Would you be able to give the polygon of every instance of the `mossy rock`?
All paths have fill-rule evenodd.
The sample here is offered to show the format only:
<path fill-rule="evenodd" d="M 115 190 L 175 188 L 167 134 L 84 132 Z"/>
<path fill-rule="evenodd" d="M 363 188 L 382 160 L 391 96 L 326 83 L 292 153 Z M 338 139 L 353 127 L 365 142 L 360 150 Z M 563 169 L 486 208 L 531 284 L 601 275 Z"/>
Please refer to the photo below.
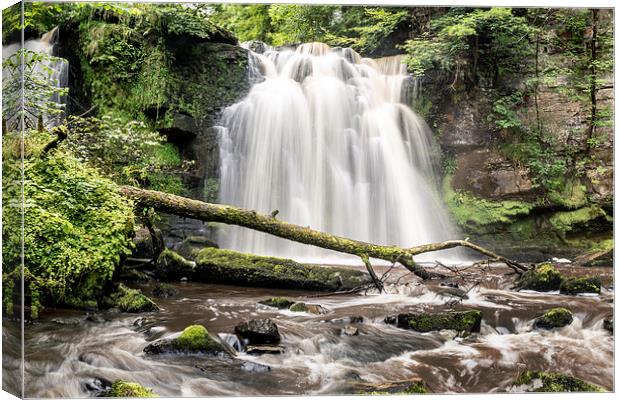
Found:
<path fill-rule="evenodd" d="M 176 289 L 169 285 L 165 283 L 158 283 L 154 288 L 152 291 L 152 295 L 155 297 L 160 298 L 168 298 L 176 296 L 179 293 Z"/>
<path fill-rule="evenodd" d="M 560 287 L 560 293 L 570 295 L 576 295 L 580 293 L 594 293 L 599 294 L 601 289 L 601 281 L 599 277 L 593 276 L 585 276 L 587 277 L 570 278 L 563 281 Z"/>
<path fill-rule="evenodd" d="M 225 353 L 226 351 L 223 345 L 219 343 L 216 339 L 212 338 L 205 327 L 201 325 L 190 325 L 184 329 L 179 337 L 171 339 L 161 339 L 147 345 L 143 351 L 148 354 L 184 353 L 193 353 L 216 354 Z"/>
<path fill-rule="evenodd" d="M 136 398 L 159 397 L 150 389 L 144 387 L 138 383 L 120 380 L 116 380 L 112 385 L 111 388 L 102 394 L 102 397 L 127 397 Z"/>
<path fill-rule="evenodd" d="M 524 371 L 514 383 L 515 386 L 527 385 L 532 386 L 525 391 L 529 392 L 602 392 L 606 391 L 602 387 L 587 382 L 561 373 L 553 372 L 540 372 Z"/>
<path fill-rule="evenodd" d="M 206 247 L 211 247 L 218 248 L 217 244 L 207 237 L 203 236 L 189 236 L 176 246 L 175 247 L 176 252 L 183 257 L 189 260 L 195 260 L 196 257 L 200 250 Z"/>
<path fill-rule="evenodd" d="M 397 324 L 399 328 L 410 329 L 420 332 L 424 332 L 437 331 L 447 329 L 462 332 L 479 332 L 482 319 L 482 312 L 475 310 L 467 311 L 456 311 L 440 313 L 425 313 L 415 314 L 411 313 L 403 314 L 399 314 Z"/>
<path fill-rule="evenodd" d="M 137 313 L 142 312 L 155 311 L 160 310 L 156 303 L 142 293 L 141 290 L 128 288 L 122 284 L 120 284 L 117 291 L 111 297 L 113 306 L 124 312 Z"/>
<path fill-rule="evenodd" d="M 203 282 L 229 284 L 258 287 L 296 289 L 326 291 L 346 290 L 361 286 L 369 282 L 369 276 L 365 273 L 351 269 L 301 264 L 289 259 L 259 256 L 235 251 L 212 248 L 206 248 L 200 251 L 196 259 L 196 267 L 192 279 Z"/>
<path fill-rule="evenodd" d="M 302 302 L 295 302 L 289 309 L 290 311 L 295 312 L 306 312 L 311 314 L 315 314 L 319 315 L 328 313 L 328 310 L 322 306 L 317 304 L 310 304 Z"/>
<path fill-rule="evenodd" d="M 178 281 L 182 278 L 190 278 L 194 272 L 195 263 L 186 259 L 172 250 L 165 249 L 157 259 L 155 271 L 155 276 L 159 279 L 165 281 Z"/>
<path fill-rule="evenodd" d="M 420 394 L 429 393 L 424 382 L 420 380 L 416 380 L 412 381 L 408 380 L 404 380 L 400 381 L 373 383 L 361 383 L 354 385 L 359 387 L 358 394 L 373 395 L 387 395 Z"/>
<path fill-rule="evenodd" d="M 295 304 L 295 302 L 282 297 L 276 297 L 268 299 L 260 301 L 259 300 L 259 304 L 262 304 L 267 306 L 274 307 L 280 309 L 288 309 L 291 305 Z"/>
<path fill-rule="evenodd" d="M 563 279 L 561 274 L 551 263 L 542 263 L 524 273 L 519 279 L 517 283 L 517 288 L 523 290 L 550 291 L 559 290 Z"/>
<path fill-rule="evenodd" d="M 534 325 L 535 328 L 546 329 L 550 329 L 562 327 L 571 324 L 573 320 L 572 313 L 568 309 L 564 308 L 553 308 L 535 320 Z"/>

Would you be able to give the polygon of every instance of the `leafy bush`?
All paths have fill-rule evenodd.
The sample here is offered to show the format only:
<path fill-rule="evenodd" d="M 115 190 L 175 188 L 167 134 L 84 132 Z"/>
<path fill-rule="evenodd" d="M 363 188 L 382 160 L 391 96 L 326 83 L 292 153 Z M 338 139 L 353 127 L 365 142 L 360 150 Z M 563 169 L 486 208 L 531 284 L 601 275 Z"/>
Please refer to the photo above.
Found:
<path fill-rule="evenodd" d="M 75 303 L 75 299 L 85 300 L 96 299 L 113 275 L 123 256 L 130 254 L 130 234 L 133 230 L 133 211 L 131 202 L 117 192 L 115 184 L 101 176 L 97 170 L 86 166 L 64 151 L 56 149 L 45 155 L 40 154 L 41 146 L 50 140 L 51 135 L 30 131 L 26 136 L 29 149 L 23 164 L 24 229 L 23 234 L 25 280 L 29 282 L 32 295 L 33 318 L 43 302 Z M 19 157 L 6 157 L 3 161 L 3 204 L 9 205 L 3 209 L 3 282 L 7 283 L 18 273 L 21 262 L 21 215 L 21 172 Z M 16 148 L 15 143 L 21 141 L 18 135 L 6 134 L 3 138 L 3 147 Z"/>

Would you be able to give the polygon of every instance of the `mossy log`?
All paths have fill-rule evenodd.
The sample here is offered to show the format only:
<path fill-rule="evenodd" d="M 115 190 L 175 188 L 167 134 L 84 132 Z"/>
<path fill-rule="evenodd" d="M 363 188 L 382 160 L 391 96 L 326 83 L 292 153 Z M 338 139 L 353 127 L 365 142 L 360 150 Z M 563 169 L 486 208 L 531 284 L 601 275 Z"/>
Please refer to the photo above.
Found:
<path fill-rule="evenodd" d="M 365 260 L 372 258 L 384 260 L 393 263 L 397 262 L 424 280 L 432 278 L 438 275 L 416 264 L 412 257 L 423 253 L 459 247 L 467 247 L 487 256 L 494 260 L 503 262 L 519 274 L 528 270 L 525 266 L 505 258 L 466 240 L 453 240 L 407 248 L 379 245 L 338 236 L 278 220 L 273 216 L 232 206 L 208 203 L 162 192 L 137 188 L 130 186 L 123 186 L 119 188 L 120 193 L 133 199 L 139 207 L 151 207 L 158 211 L 204 221 L 224 223 L 244 227 L 301 243 L 357 256 Z"/>

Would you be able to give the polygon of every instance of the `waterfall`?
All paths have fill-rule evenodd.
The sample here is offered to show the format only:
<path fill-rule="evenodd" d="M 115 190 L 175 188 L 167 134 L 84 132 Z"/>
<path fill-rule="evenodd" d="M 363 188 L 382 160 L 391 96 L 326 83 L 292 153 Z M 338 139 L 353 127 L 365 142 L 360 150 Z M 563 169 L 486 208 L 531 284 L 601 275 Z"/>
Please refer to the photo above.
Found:
<path fill-rule="evenodd" d="M 329 233 L 385 245 L 409 246 L 441 241 L 457 237 L 438 194 L 432 134 L 426 123 L 402 102 L 406 70 L 399 56 L 373 60 L 362 57 L 351 49 L 333 48 L 321 43 L 306 43 L 293 50 L 267 50 L 262 54 L 251 54 L 264 79 L 254 84 L 246 98 L 225 110 L 218 129 L 220 150 L 220 201 L 264 213 L 278 212 L 275 218 Z M 304 260 L 325 260 L 336 253 L 295 243 L 251 230 L 235 227 L 222 227 L 219 240 L 222 247 L 266 255 L 284 256 Z M 429 261 L 437 259 L 437 255 L 430 255 Z"/>
<path fill-rule="evenodd" d="M 63 88 L 68 86 L 68 63 L 65 59 L 54 57 L 54 47 L 58 39 L 58 28 L 56 27 L 38 39 L 29 39 L 24 42 L 24 48 L 36 53 L 40 53 L 51 56 L 40 61 L 35 61 L 31 71 L 25 71 L 34 79 L 43 79 L 49 84 L 58 88 Z M 14 43 L 9 45 L 3 46 L 2 53 L 3 61 L 14 55 L 19 50 L 22 48 L 21 43 Z M 61 114 L 49 115 L 44 113 L 43 118 L 44 125 L 48 128 L 59 124 L 65 116 Z M 49 101 L 61 104 L 66 104 L 67 98 L 56 93 L 49 99 L 37 98 L 35 101 L 41 105 Z M 7 126 L 15 126 L 20 115 L 7 115 Z M 30 119 L 30 125 L 36 126 L 37 112 L 26 113 L 26 118 Z M 8 69 L 3 68 L 3 81 L 19 79 L 21 77 L 9 76 Z M 34 106 L 29 107 L 27 100 L 24 107 L 32 109 Z M 30 61 L 25 55 L 25 62 Z M 26 95 L 29 94 L 28 88 L 26 88 Z"/>

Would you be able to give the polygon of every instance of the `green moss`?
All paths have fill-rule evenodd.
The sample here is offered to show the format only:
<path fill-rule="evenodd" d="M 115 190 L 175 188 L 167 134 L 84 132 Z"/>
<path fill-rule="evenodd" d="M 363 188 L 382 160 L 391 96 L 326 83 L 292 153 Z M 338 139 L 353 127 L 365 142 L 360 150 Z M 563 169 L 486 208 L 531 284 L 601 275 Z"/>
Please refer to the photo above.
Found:
<path fill-rule="evenodd" d="M 587 188 L 583 185 L 571 180 L 562 185 L 560 189 L 553 191 L 548 192 L 548 199 L 554 203 L 570 209 L 577 209 L 583 207 L 588 203 Z"/>
<path fill-rule="evenodd" d="M 585 276 L 587 277 L 570 278 L 563 281 L 560 287 L 560 293 L 565 294 L 571 295 L 575 295 L 581 293 L 600 293 L 601 285 L 601 281 L 599 277 L 593 276 Z"/>
<path fill-rule="evenodd" d="M 158 146 L 155 150 L 155 158 L 157 163 L 162 166 L 173 167 L 177 167 L 181 165 L 181 159 L 178 148 L 172 143 L 165 143 L 161 146 Z"/>
<path fill-rule="evenodd" d="M 518 218 L 528 215 L 534 207 L 533 203 L 522 202 L 513 200 L 497 201 L 491 201 L 475 197 L 469 193 L 465 192 L 457 192 L 452 187 L 452 175 L 446 175 L 443 181 L 443 194 L 445 202 L 458 225 L 470 231 L 483 231 L 486 226 L 498 224 L 508 224 L 513 222 Z"/>
<path fill-rule="evenodd" d="M 149 298 L 143 294 L 140 290 L 128 288 L 122 284 L 120 284 L 117 292 L 112 295 L 112 299 L 116 307 L 121 311 L 133 313 L 140 312 L 155 311 L 159 309 L 157 305 Z"/>
<path fill-rule="evenodd" d="M 154 394 L 152 390 L 144 387 L 138 383 L 120 380 L 116 380 L 112 385 L 110 389 L 103 394 L 103 397 L 129 397 L 136 398 L 159 397 Z"/>
<path fill-rule="evenodd" d="M 259 301 L 259 303 L 265 305 L 281 309 L 287 309 L 292 305 L 296 303 L 294 302 L 282 297 L 275 297 L 265 300 Z"/>
<path fill-rule="evenodd" d="M 421 332 L 427 332 L 447 329 L 456 330 L 462 332 L 479 332 L 482 318 L 482 312 L 475 310 L 461 311 L 429 314 L 430 313 L 418 314 L 400 314 L 398 317 L 398 326 L 402 328 L 406 328 Z"/>
<path fill-rule="evenodd" d="M 534 384 L 536 380 L 540 380 L 543 386 L 529 388 L 527 392 L 601 392 L 605 391 L 602 387 L 586 382 L 580 379 L 556 372 L 538 372 L 524 371 L 514 383 L 517 386 Z"/>
<path fill-rule="evenodd" d="M 187 327 L 186 327 L 178 338 L 177 341 L 179 348 L 188 351 L 200 351 L 209 348 L 213 340 L 212 340 L 207 331 L 205 327 L 201 325 L 192 325 Z"/>
<path fill-rule="evenodd" d="M 549 220 L 555 230 L 562 234 L 569 232 L 579 227 L 585 227 L 591 222 L 600 218 L 609 218 L 603 209 L 594 205 L 593 206 L 585 207 L 572 211 L 568 211 L 558 212 L 551 216 Z"/>
<path fill-rule="evenodd" d="M 563 279 L 559 271 L 550 263 L 542 263 L 524 273 L 519 279 L 517 283 L 517 288 L 524 290 L 548 291 L 559 290 Z"/>
<path fill-rule="evenodd" d="M 406 394 L 421 394 L 428 393 L 428 391 L 426 388 L 424 383 L 420 381 L 413 384 L 408 387 L 403 393 Z"/>
<path fill-rule="evenodd" d="M 155 274 L 158 279 L 170 281 L 172 280 L 177 281 L 183 278 L 190 278 L 194 273 L 195 263 L 186 259 L 172 250 L 166 249 L 159 255 L 156 263 Z"/>
<path fill-rule="evenodd" d="M 197 264 L 193 278 L 202 282 L 222 283 L 263 287 L 317 290 L 323 290 L 328 291 L 355 288 L 367 282 L 369 278 L 367 274 L 352 269 L 306 265 L 298 263 L 292 260 L 272 257 L 266 257 L 232 251 L 213 248 L 205 248 L 199 252 L 196 258 Z"/>
<path fill-rule="evenodd" d="M 535 320 L 534 325 L 535 328 L 549 329 L 562 327 L 570 324 L 573 320 L 572 313 L 568 309 L 564 308 L 553 308 Z"/>

